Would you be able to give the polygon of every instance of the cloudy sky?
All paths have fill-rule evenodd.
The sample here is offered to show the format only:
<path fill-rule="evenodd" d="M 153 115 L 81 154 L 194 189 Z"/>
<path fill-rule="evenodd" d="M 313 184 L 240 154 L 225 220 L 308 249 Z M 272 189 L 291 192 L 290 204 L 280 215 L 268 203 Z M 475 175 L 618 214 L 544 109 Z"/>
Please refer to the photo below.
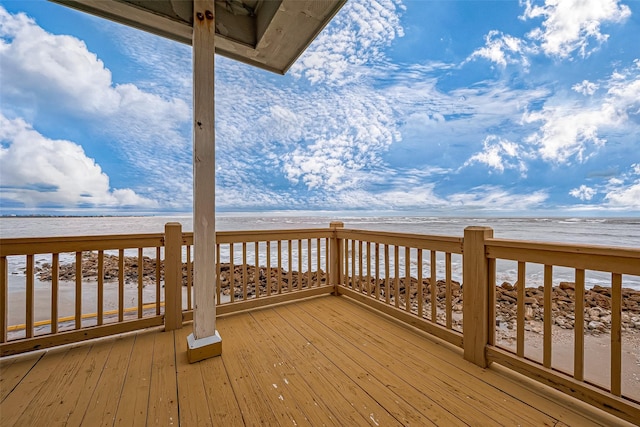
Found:
<path fill-rule="evenodd" d="M 400 211 L 430 215 L 638 215 L 640 208 L 640 4 L 637 0 L 448 0 L 350 0 L 285 77 L 276 75 L 216 56 L 217 208 L 222 211 L 320 210 Z M 191 48 L 43 1 L 0 1 L 0 214 L 66 212 L 82 213 L 189 212 L 192 205 Z"/>

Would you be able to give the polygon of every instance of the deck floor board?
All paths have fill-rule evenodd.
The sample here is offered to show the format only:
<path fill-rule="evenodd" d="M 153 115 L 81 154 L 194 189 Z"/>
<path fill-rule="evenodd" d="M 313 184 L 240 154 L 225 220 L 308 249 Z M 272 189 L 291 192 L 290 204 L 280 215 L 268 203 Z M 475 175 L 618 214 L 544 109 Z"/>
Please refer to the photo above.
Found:
<path fill-rule="evenodd" d="M 582 412 L 584 406 L 534 383 L 524 383 L 495 369 L 482 369 L 463 360 L 460 351 L 345 297 L 324 296 L 220 317 L 217 326 L 223 340 L 223 356 L 191 365 L 186 360 L 186 337 L 191 331 L 190 325 L 173 332 L 162 332 L 160 328 L 0 360 L 0 423 L 3 427 L 17 425 L 179 425 L 186 426 L 299 425 L 374 425 L 519 425 L 586 426 L 611 424 L 611 418 L 595 416 L 596 410 Z"/>

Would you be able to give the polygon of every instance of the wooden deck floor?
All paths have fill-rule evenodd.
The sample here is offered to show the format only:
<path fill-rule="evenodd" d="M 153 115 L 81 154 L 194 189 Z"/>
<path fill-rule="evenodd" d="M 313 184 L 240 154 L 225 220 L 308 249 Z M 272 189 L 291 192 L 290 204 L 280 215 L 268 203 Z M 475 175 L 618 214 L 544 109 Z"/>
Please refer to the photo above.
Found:
<path fill-rule="evenodd" d="M 219 318 L 218 328 L 223 338 L 223 356 L 189 366 L 186 359 L 186 337 L 192 328 L 186 327 L 174 333 L 155 330 L 2 360 L 0 364 L 0 422 L 1 426 L 106 425 L 218 426 L 255 425 L 425 426 L 486 425 L 575 426 L 612 425 L 616 420 L 538 385 L 509 376 L 493 369 L 484 370 L 464 361 L 461 353 L 343 297 L 327 296 Z"/>

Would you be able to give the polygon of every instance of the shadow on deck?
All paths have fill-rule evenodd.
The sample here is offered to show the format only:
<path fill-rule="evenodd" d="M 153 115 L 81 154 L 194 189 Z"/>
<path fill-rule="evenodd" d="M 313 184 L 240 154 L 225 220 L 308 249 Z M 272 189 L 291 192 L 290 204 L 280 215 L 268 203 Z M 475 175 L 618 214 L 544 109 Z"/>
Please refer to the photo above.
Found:
<path fill-rule="evenodd" d="M 186 337 L 191 331 L 190 325 L 173 332 L 162 332 L 159 328 L 0 360 L 1 373 L 0 418 L 2 425 L 175 425 L 192 426 L 215 425 L 231 426 L 240 425 L 372 425 L 379 426 L 402 425 L 511 425 L 552 426 L 625 425 L 623 421 L 535 382 L 498 368 L 483 369 L 463 360 L 460 350 L 344 297 L 322 296 L 297 302 L 220 317 L 217 324 L 223 340 L 223 356 L 190 365 L 186 357 Z"/>

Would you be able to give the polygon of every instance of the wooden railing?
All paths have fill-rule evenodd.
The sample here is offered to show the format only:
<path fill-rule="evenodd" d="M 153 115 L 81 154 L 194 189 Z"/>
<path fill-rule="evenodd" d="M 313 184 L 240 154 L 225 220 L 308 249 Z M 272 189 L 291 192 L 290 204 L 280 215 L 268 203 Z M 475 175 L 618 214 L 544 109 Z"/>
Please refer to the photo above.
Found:
<path fill-rule="evenodd" d="M 456 264 L 461 267 L 462 238 L 441 236 L 411 235 L 399 233 L 338 229 L 336 236 L 340 277 L 336 279 L 337 293 L 348 295 L 462 348 L 462 312 L 453 308 L 461 308 L 462 290 L 460 282 L 452 279 L 452 258 L 457 257 L 460 261 Z"/>
<path fill-rule="evenodd" d="M 216 236 L 216 312 L 221 314 L 328 293 L 347 296 L 462 348 L 465 359 L 483 367 L 495 362 L 632 422 L 640 419 L 639 399 L 625 394 L 622 384 L 622 313 L 625 280 L 640 278 L 640 249 L 542 243 L 494 239 L 491 228 L 468 227 L 463 238 L 346 229 L 337 221 L 328 228 L 314 229 L 220 232 Z M 171 331 L 193 318 L 193 233 L 183 233 L 180 224 L 168 223 L 164 234 L 20 239 L 0 239 L 0 356 L 160 325 Z M 585 278 L 592 270 L 610 274 L 610 384 L 595 384 L 585 377 L 585 291 Z M 567 372 L 553 358 L 554 268 L 574 269 L 574 291 L 567 297 L 573 309 L 573 368 Z M 505 261 L 517 264 L 517 281 L 507 295 L 517 306 L 513 347 L 501 345 L 497 337 L 497 295 L 505 296 L 497 280 L 496 264 Z M 527 267 L 531 264 L 541 265 L 544 272 L 542 295 L 536 303 L 543 311 L 543 356 L 539 361 L 527 353 L 527 312 L 532 301 L 527 284 Z M 41 253 L 51 259 L 49 300 L 44 314 L 35 302 L 42 300 L 35 278 Z M 23 260 L 25 276 L 19 292 L 22 302 L 18 308 L 9 289 L 9 261 L 13 256 Z M 63 313 L 62 297 L 65 290 L 73 295 L 70 313 Z M 82 296 L 90 291 L 97 304 L 88 307 Z M 9 324 L 9 311 L 13 316 L 20 310 L 23 321 Z M 88 278 L 87 264 L 94 279 Z M 108 297 L 116 298 L 109 306 Z"/>
<path fill-rule="evenodd" d="M 622 326 L 623 286 L 624 280 L 637 280 L 640 276 L 640 249 L 535 242 L 494 239 L 492 229 L 480 227 L 466 229 L 464 247 L 465 303 L 464 346 L 465 358 L 483 367 L 494 362 L 544 383 L 628 421 L 637 422 L 640 418 L 640 408 L 637 390 L 634 396 L 623 394 L 621 384 L 624 373 L 622 367 Z M 590 272 L 605 272 L 610 274 L 610 298 L 601 299 L 603 305 L 610 304 L 610 346 L 609 350 L 610 368 L 608 373 L 609 385 L 597 384 L 585 378 L 585 313 L 589 313 L 585 306 L 585 275 Z M 554 268 L 569 268 L 574 270 L 574 283 L 564 282 L 565 287 L 576 290 L 561 297 L 562 301 L 571 300 L 566 306 L 573 307 L 573 368 L 571 373 L 559 367 L 560 360 L 553 360 L 554 308 L 560 300 L 552 295 L 560 286 L 554 287 Z M 500 305 L 496 297 L 498 290 L 502 291 L 496 276 L 496 263 L 505 260 L 517 263 L 517 281 L 509 296 L 516 299 L 515 349 L 498 345 L 496 335 L 496 310 Z M 526 340 L 537 335 L 524 333 L 529 322 L 527 311 L 532 312 L 532 305 L 538 306 L 543 312 L 542 330 L 543 352 L 542 361 L 527 354 Z M 543 267 L 542 298 L 529 295 L 535 288 L 527 288 L 527 265 Z M 606 355 L 599 348 L 597 370 L 607 371 Z"/>

